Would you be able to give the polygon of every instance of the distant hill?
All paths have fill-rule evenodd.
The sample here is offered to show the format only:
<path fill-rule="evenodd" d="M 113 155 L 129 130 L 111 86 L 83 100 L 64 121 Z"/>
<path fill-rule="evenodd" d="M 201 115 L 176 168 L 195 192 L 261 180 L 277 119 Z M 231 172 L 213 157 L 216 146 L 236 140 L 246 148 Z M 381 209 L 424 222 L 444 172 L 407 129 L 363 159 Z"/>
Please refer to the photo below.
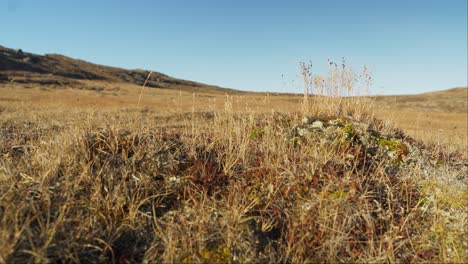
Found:
<path fill-rule="evenodd" d="M 33 84 L 71 86 L 79 83 L 79 80 L 99 80 L 111 82 L 121 82 L 142 85 L 150 72 L 146 70 L 130 70 L 100 65 L 56 54 L 39 55 L 7 48 L 0 46 L 0 82 L 33 83 Z M 156 88 L 171 89 L 200 92 L 209 92 L 234 93 L 240 91 L 185 80 L 177 79 L 154 71 L 147 83 L 148 87 Z"/>
<path fill-rule="evenodd" d="M 377 96 L 376 101 L 377 105 L 381 105 L 383 107 L 426 112 L 445 112 L 468 113 L 468 87 L 459 87 L 446 90 L 412 95 Z"/>

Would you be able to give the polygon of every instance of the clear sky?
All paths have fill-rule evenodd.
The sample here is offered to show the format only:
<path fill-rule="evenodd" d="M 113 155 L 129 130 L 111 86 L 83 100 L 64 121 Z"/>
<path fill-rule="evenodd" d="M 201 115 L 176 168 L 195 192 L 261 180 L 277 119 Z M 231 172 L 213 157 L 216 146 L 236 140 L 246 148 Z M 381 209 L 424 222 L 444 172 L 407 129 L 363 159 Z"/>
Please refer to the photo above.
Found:
<path fill-rule="evenodd" d="M 327 59 L 340 60 L 343 56 L 355 68 L 367 64 L 375 71 L 375 94 L 416 93 L 467 85 L 467 0 L 280 0 L 146 0 L 0 0 L 0 45 L 35 53 L 58 53 L 96 63 L 127 68 L 140 68 L 154 70 L 179 78 L 244 90 L 290 92 L 300 92 L 297 77 L 299 71 L 298 62 L 312 60 L 317 71 L 325 72 Z"/>

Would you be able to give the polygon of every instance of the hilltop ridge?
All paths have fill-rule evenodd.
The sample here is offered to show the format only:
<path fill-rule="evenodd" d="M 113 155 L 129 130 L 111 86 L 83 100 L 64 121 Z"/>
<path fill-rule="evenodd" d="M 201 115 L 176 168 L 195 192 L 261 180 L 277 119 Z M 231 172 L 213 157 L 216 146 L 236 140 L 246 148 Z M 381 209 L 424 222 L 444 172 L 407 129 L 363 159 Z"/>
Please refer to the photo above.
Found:
<path fill-rule="evenodd" d="M 96 64 L 58 54 L 49 54 L 41 55 L 25 52 L 20 49 L 16 50 L 0 46 L 0 82 L 11 82 L 43 84 L 47 85 L 72 86 L 77 85 L 80 80 L 90 80 L 128 83 L 142 85 L 151 71 L 138 69 L 131 70 Z M 179 79 L 157 72 L 153 72 L 146 85 L 153 88 L 172 89 L 201 92 L 217 92 L 228 93 L 239 92 L 235 90 L 186 80 Z"/>

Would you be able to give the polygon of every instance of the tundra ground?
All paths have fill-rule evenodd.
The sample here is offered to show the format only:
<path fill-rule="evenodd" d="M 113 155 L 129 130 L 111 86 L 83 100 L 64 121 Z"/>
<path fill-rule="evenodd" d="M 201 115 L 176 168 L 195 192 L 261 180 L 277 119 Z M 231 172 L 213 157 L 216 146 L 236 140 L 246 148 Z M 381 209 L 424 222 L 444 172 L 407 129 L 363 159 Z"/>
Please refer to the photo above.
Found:
<path fill-rule="evenodd" d="M 140 87 L 89 81 L 83 90 L 54 87 L 26 87 L 20 84 L 5 84 L 0 90 L 0 262 L 92 261 L 133 262 L 324 262 L 467 262 L 466 220 L 467 198 L 466 183 L 468 170 L 466 134 L 466 113 L 391 108 L 393 104 L 367 98 L 349 99 L 347 111 L 336 111 L 336 101 L 313 97 L 305 108 L 300 97 L 293 95 L 195 93 L 157 89 L 145 89 L 139 106 Z"/>

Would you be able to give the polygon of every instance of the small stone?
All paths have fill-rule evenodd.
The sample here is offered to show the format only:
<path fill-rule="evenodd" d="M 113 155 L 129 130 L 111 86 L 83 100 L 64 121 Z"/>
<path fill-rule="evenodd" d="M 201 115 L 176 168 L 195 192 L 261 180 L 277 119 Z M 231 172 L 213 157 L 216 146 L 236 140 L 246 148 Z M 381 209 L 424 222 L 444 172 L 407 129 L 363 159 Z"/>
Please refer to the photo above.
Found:
<path fill-rule="evenodd" d="M 312 128 L 317 128 L 322 129 L 324 126 L 323 122 L 319 121 L 314 121 L 316 122 L 312 123 Z"/>

